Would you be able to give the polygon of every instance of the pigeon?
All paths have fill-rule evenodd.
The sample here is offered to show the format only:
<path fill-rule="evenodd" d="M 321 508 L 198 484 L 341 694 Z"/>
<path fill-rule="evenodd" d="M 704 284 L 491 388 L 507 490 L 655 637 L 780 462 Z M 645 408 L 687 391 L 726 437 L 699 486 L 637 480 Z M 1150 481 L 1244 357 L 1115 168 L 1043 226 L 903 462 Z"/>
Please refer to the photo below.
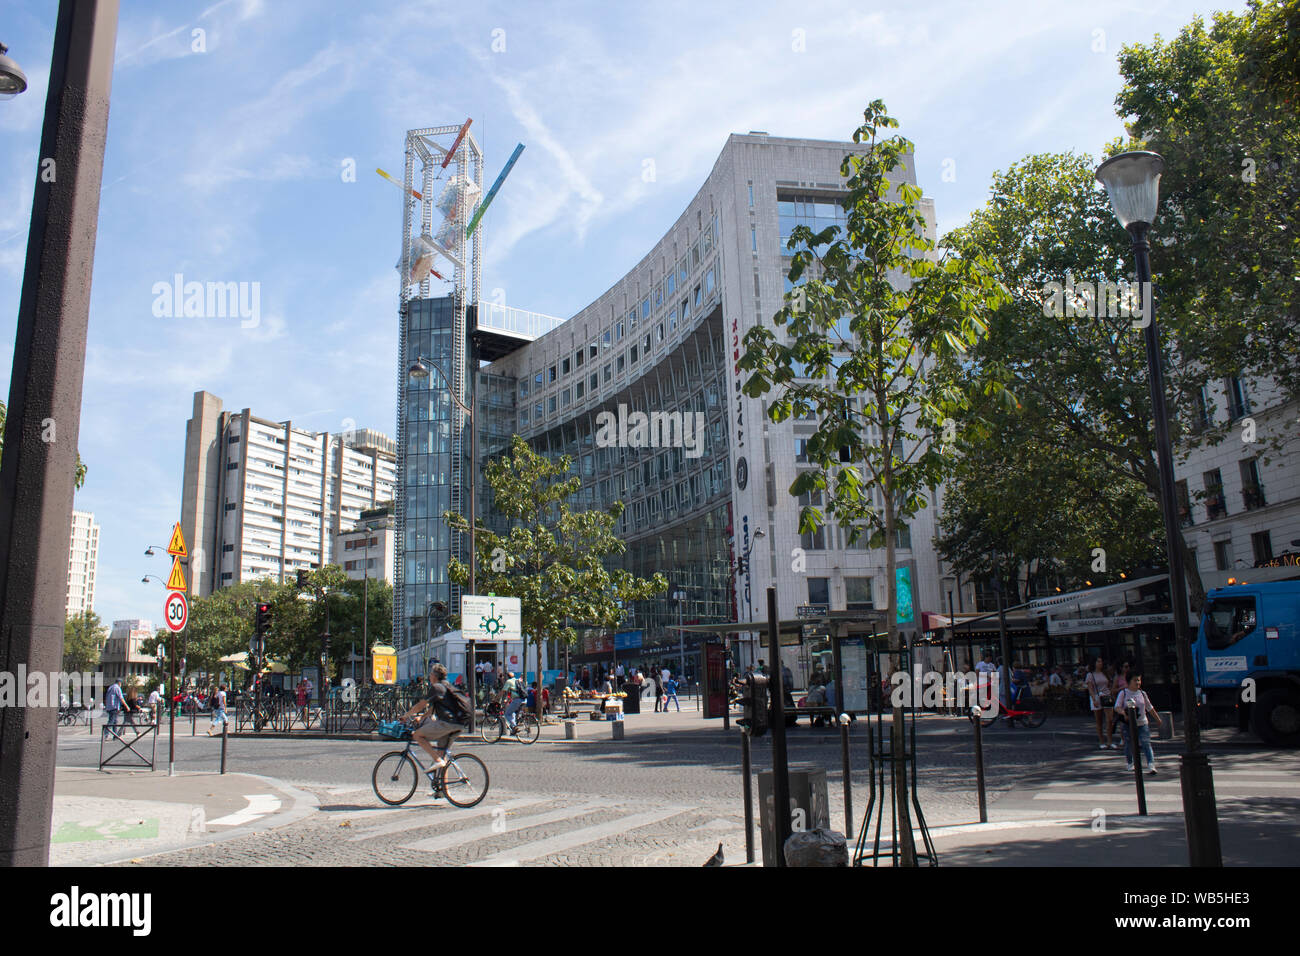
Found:
<path fill-rule="evenodd" d="M 720 841 L 717 852 L 709 858 L 703 866 L 706 867 L 722 867 L 724 860 L 723 845 Z"/>

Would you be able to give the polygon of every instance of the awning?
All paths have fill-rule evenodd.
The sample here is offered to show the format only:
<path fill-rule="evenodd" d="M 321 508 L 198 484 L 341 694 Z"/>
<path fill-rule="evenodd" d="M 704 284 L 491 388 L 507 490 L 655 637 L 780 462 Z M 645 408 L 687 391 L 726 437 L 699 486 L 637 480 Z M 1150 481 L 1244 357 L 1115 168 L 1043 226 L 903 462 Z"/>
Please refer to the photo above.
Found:
<path fill-rule="evenodd" d="M 1123 581 L 1111 585 L 1035 599 L 1028 603 L 1029 612 L 1040 616 L 1074 608 L 1083 609 L 1108 607 L 1124 601 L 1124 592 L 1136 588 L 1156 583 L 1167 579 L 1167 574 L 1160 574 L 1130 581 Z"/>

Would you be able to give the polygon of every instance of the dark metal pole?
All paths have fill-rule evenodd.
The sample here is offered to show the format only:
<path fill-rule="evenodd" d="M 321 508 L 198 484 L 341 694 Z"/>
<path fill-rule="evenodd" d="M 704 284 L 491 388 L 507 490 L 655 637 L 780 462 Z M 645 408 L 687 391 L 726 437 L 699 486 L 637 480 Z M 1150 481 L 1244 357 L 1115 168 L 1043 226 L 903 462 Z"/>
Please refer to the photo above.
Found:
<path fill-rule="evenodd" d="M 118 12 L 118 0 L 64 0 L 58 8 L 40 148 L 41 173 L 35 183 L 22 291 L 19 304 L 0 482 L 0 670 L 56 673 L 62 670 L 69 540 L 82 398 L 88 317 Z M 0 865 L 44 866 L 48 863 L 56 756 L 57 707 L 7 707 L 0 711 Z"/>
<path fill-rule="evenodd" d="M 784 847 L 791 834 L 791 824 L 789 774 L 786 738 L 783 677 L 780 664 L 779 621 L 778 617 L 776 588 L 770 585 L 767 590 L 768 618 L 768 654 L 773 663 L 769 686 L 772 690 L 773 780 L 773 792 L 775 804 L 774 822 L 777 840 L 777 860 L 780 867 L 785 867 Z"/>
<path fill-rule="evenodd" d="M 1138 813 L 1144 816 L 1148 814 L 1142 769 L 1142 755 L 1137 736 L 1137 705 L 1131 698 L 1126 705 L 1127 728 L 1125 728 L 1133 755 L 1133 763 L 1137 793 Z"/>
<path fill-rule="evenodd" d="M 175 645 L 179 635 L 174 633 L 170 642 L 170 672 L 169 687 L 166 702 L 169 707 L 170 714 L 169 719 L 169 761 L 168 776 L 174 776 L 175 750 L 175 706 L 171 699 L 177 694 L 176 683 L 176 662 Z"/>
<path fill-rule="evenodd" d="M 746 849 L 746 862 L 751 864 L 755 862 L 753 825 L 752 767 L 751 762 L 751 744 L 749 732 L 745 729 L 742 733 L 742 767 Z"/>
<path fill-rule="evenodd" d="M 226 772 L 226 763 L 228 731 L 228 721 L 223 721 L 222 728 L 220 763 L 220 773 L 223 774 Z"/>
<path fill-rule="evenodd" d="M 981 710 L 977 704 L 972 704 L 970 712 L 974 726 L 976 777 L 980 823 L 987 823 L 987 816 L 985 777 L 983 755 Z"/>
<path fill-rule="evenodd" d="M 1215 795 L 1210 764 L 1200 745 L 1199 726 L 1197 722 L 1182 536 L 1178 521 L 1171 444 L 1167 413 L 1161 349 L 1152 291 L 1148 224 L 1135 223 L 1130 226 L 1138 281 L 1147 325 L 1144 332 L 1160 484 L 1160 503 L 1165 527 L 1181 701 L 1184 725 L 1184 752 L 1181 758 L 1180 773 L 1189 861 L 1192 866 L 1223 866 Z"/>
<path fill-rule="evenodd" d="M 467 641 L 468 659 L 466 666 L 467 681 L 470 703 L 469 721 L 467 730 L 471 735 L 475 730 L 475 711 L 477 704 L 477 684 L 474 666 L 476 653 L 475 648 L 475 642 L 472 638 Z"/>
<path fill-rule="evenodd" d="M 363 583 L 363 684 L 368 682 L 368 650 L 369 646 L 368 637 L 368 542 L 367 543 Z M 354 649 L 350 654 L 354 658 Z M 369 535 L 366 540 L 369 541 Z"/>

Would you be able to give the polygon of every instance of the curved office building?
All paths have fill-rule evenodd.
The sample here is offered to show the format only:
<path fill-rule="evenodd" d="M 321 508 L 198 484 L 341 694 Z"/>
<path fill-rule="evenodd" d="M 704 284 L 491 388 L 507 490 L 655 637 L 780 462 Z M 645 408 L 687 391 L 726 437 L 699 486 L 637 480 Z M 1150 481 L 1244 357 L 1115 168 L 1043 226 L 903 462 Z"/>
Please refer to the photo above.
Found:
<path fill-rule="evenodd" d="M 799 503 L 787 493 L 801 465 L 801 443 L 814 429 L 813 421 L 767 422 L 762 401 L 743 397 L 737 363 L 745 330 L 772 317 L 782 306 L 789 263 L 785 243 L 793 226 L 805 222 L 816 230 L 843 219 L 841 161 L 854 144 L 781 138 L 753 133 L 730 136 L 709 177 L 674 225 L 634 268 L 580 313 L 564 322 L 480 302 L 469 318 L 470 363 L 485 360 L 476 381 L 481 458 L 498 453 L 516 432 L 543 453 L 570 455 L 583 481 L 578 508 L 625 504 L 620 533 L 629 546 L 623 565 L 638 574 L 665 573 L 671 585 L 666 595 L 633 609 L 618 635 L 593 635 L 574 651 L 573 662 L 675 660 L 680 649 L 676 623 L 765 620 L 765 588 L 775 582 L 782 618 L 792 618 L 798 605 L 822 604 L 839 611 L 879 607 L 884 594 L 884 552 L 849 548 L 838 528 L 801 536 L 798 531 Z M 899 562 L 911 570 L 917 628 L 923 605 L 939 611 L 939 567 L 932 548 L 933 523 L 929 510 L 900 532 Z M 421 586 L 406 602 L 409 639 L 418 639 L 419 602 L 458 597 L 445 583 L 446 534 L 430 527 L 404 545 L 429 549 L 420 559 L 442 587 Z M 410 335 L 441 334 L 438 321 L 421 321 Z M 425 300 L 410 315 L 438 314 L 437 300 Z M 698 674 L 690 659 L 699 639 L 686 639 L 687 671 Z M 450 418 L 450 407 L 433 402 L 436 415 Z M 446 475 L 451 470 L 430 460 L 428 470 Z M 437 515 L 432 503 L 410 514 Z"/>

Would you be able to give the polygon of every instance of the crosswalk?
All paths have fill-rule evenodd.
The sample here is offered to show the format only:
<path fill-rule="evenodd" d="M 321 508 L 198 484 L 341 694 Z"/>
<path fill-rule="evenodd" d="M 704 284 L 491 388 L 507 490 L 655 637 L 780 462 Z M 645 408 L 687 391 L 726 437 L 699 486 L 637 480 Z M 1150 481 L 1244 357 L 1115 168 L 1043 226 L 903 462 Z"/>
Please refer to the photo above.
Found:
<path fill-rule="evenodd" d="M 1110 813 L 1135 813 L 1137 809 L 1137 787 L 1134 774 L 1114 755 L 1086 757 L 1070 768 L 1068 777 L 1037 781 L 1025 781 L 996 802 L 998 816 L 1086 815 L 1100 810 Z M 1254 760 L 1248 763 L 1228 763 L 1213 767 L 1213 779 L 1217 803 L 1224 806 L 1243 801 L 1274 803 L 1300 801 L 1300 764 L 1287 756 L 1271 760 Z M 1178 760 L 1166 758 L 1158 762 L 1158 774 L 1143 774 L 1144 800 L 1151 811 L 1177 812 L 1183 803 Z"/>
<path fill-rule="evenodd" d="M 700 865 L 715 851 L 719 840 L 741 835 L 741 822 L 728 823 L 696 806 L 619 802 L 615 805 L 606 799 L 493 793 L 479 806 L 462 810 L 438 801 L 421 800 L 401 807 L 360 808 L 321 814 L 339 831 L 339 845 L 355 845 L 358 851 L 410 859 L 412 854 L 427 854 L 473 866 L 508 866 L 554 862 L 568 855 L 618 854 L 641 844 L 658 846 L 656 860 L 670 856 L 687 865 Z"/>

